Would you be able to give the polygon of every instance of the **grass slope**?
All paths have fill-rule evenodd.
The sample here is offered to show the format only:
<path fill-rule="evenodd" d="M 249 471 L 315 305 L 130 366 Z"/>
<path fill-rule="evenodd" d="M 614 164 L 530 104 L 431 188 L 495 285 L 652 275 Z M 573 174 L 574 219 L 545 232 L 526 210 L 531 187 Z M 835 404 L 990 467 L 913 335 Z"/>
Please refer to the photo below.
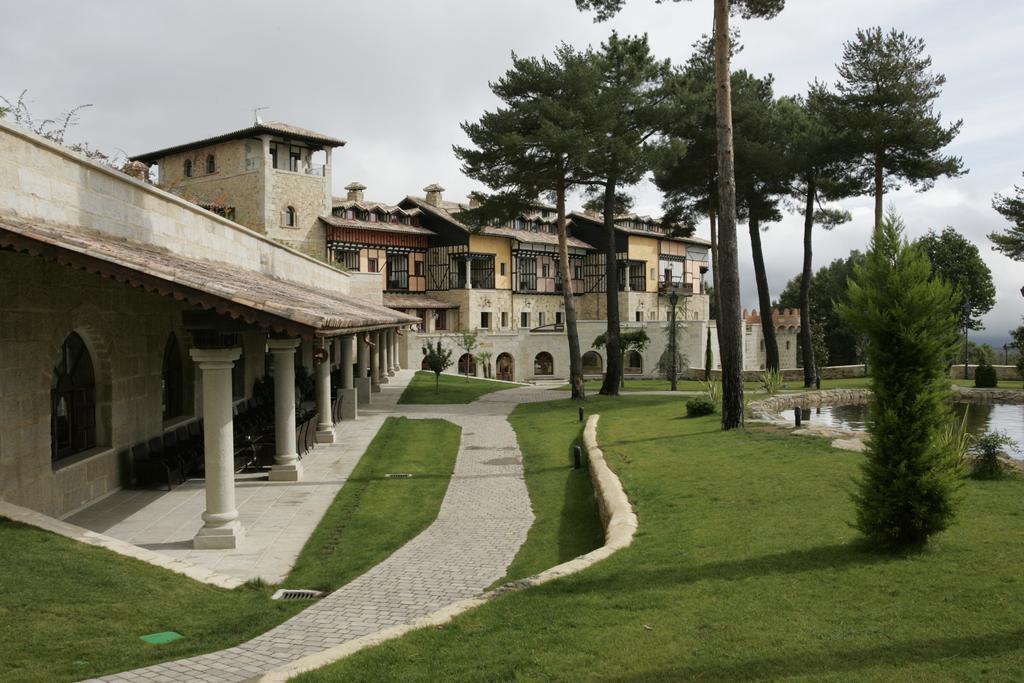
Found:
<path fill-rule="evenodd" d="M 721 433 L 717 417 L 682 420 L 678 403 L 658 396 L 588 400 L 590 412 L 602 412 L 600 436 L 608 461 L 619 474 L 638 511 L 640 526 L 634 545 L 582 573 L 533 589 L 505 596 L 460 617 L 442 629 L 422 630 L 302 677 L 304 681 L 379 680 L 745 680 L 790 677 L 802 680 L 1015 680 L 1024 668 L 1024 509 L 1024 479 L 964 483 L 964 505 L 955 526 L 937 537 L 927 551 L 906 558 L 863 551 L 849 523 L 854 515 L 849 493 L 861 456 L 831 449 L 825 441 L 753 431 Z"/>
<path fill-rule="evenodd" d="M 288 587 L 332 590 L 345 584 L 383 560 L 430 525 L 436 518 L 453 470 L 459 446 L 461 428 L 445 420 L 414 420 L 400 417 L 387 419 L 299 555 L 295 566 L 284 583 Z M 384 478 L 387 473 L 412 473 L 412 478 Z"/>
<path fill-rule="evenodd" d="M 435 374 L 428 371 L 418 371 L 399 399 L 398 404 L 467 404 L 486 394 L 516 387 L 517 384 L 446 374 L 440 375 L 437 389 L 435 392 Z"/>
<path fill-rule="evenodd" d="M 604 537 L 588 469 L 572 470 L 572 447 L 580 442 L 582 425 L 578 420 L 577 404 L 562 405 L 555 411 L 548 403 L 520 404 L 509 417 L 523 454 L 524 474 L 535 518 L 526 541 L 514 559 L 503 582 L 527 577 L 588 552 L 603 544 Z"/>
<path fill-rule="evenodd" d="M 150 565 L 0 518 L 0 574 L 3 578 L 0 594 L 0 681 L 73 681 L 221 649 L 261 634 L 300 610 L 302 605 L 269 601 L 269 591 L 244 587 L 231 591 L 215 588 Z M 155 647 L 140 640 L 138 636 L 171 630 L 181 633 L 184 639 Z"/>
<path fill-rule="evenodd" d="M 218 589 L 150 565 L 0 518 L 0 671 L 0 681 L 41 682 L 79 680 L 222 649 L 256 637 L 310 604 L 270 601 L 271 589 L 243 587 L 233 591 Z M 448 421 L 392 418 L 386 421 L 303 550 L 296 567 L 283 585 L 331 590 L 369 569 L 428 526 L 436 517 L 453 469 L 462 430 Z M 184 639 L 160 646 L 146 645 L 138 636 L 170 630 L 184 634 Z M 383 479 L 387 472 L 413 472 L 412 479 Z"/>

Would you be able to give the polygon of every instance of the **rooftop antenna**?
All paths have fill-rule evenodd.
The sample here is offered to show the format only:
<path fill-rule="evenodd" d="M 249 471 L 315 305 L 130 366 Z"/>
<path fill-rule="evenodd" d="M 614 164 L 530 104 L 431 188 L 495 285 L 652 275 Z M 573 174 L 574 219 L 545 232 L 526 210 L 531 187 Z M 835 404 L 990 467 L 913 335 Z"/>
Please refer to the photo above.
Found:
<path fill-rule="evenodd" d="M 259 112 L 271 108 L 268 106 L 258 106 L 253 110 L 254 114 L 254 119 L 255 125 L 259 125 L 263 123 L 262 117 Z"/>

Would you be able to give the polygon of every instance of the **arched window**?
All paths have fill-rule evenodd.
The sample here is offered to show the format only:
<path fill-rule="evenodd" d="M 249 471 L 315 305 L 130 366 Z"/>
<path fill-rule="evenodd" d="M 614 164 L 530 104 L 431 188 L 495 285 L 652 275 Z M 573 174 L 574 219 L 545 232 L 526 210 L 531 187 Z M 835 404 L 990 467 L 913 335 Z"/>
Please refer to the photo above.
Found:
<path fill-rule="evenodd" d="M 600 374 L 603 370 L 603 358 L 595 351 L 588 351 L 582 355 L 582 366 L 584 374 Z"/>
<path fill-rule="evenodd" d="M 206 159 L 206 174 L 213 174 L 216 170 L 215 156 L 213 154 L 209 154 Z"/>
<path fill-rule="evenodd" d="M 534 365 L 534 375 L 554 375 L 553 359 L 550 353 L 546 352 L 540 352 L 535 356 Z"/>
<path fill-rule="evenodd" d="M 630 374 L 641 374 L 643 371 L 643 361 L 642 356 L 639 352 L 634 350 L 627 353 L 625 357 L 625 365 L 624 372 Z"/>
<path fill-rule="evenodd" d="M 180 349 L 175 335 L 171 333 L 166 343 L 163 357 L 162 370 L 162 414 L 165 421 L 182 415 L 184 411 L 184 374 Z"/>
<path fill-rule="evenodd" d="M 287 206 L 282 214 L 282 222 L 285 227 L 296 227 L 296 212 L 293 206 Z"/>
<path fill-rule="evenodd" d="M 93 362 L 85 343 L 77 333 L 72 333 L 64 340 L 54 372 L 51 390 L 51 431 L 52 435 L 51 458 L 55 461 L 95 447 L 96 443 L 96 392 Z"/>
<path fill-rule="evenodd" d="M 187 159 L 184 163 L 184 177 L 192 177 L 193 173 L 193 165 L 191 159 Z"/>

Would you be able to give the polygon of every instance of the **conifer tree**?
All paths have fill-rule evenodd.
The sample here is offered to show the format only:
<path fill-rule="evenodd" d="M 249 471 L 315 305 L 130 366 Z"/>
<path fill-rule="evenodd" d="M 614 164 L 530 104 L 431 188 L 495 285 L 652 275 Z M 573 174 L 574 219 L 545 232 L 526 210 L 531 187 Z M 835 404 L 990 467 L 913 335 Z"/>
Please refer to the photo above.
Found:
<path fill-rule="evenodd" d="M 958 342 L 953 306 L 956 297 L 952 286 L 932 276 L 930 262 L 921 246 L 904 241 L 902 222 L 891 213 L 875 230 L 866 259 L 857 269 L 849 287 L 850 303 L 839 307 L 843 318 L 866 337 L 873 400 L 870 406 L 866 458 L 854 497 L 857 510 L 857 528 L 876 546 L 894 549 L 921 546 L 934 534 L 947 528 L 953 516 L 958 475 L 956 454 L 949 452 L 940 436 L 952 419 L 950 383 L 945 360 Z"/>
<path fill-rule="evenodd" d="M 1024 262 L 1024 186 L 1015 186 L 1013 196 L 1005 196 L 998 194 L 993 198 L 993 208 L 1013 224 L 1005 233 L 994 232 L 987 235 L 994 244 L 994 248 L 1013 260 Z"/>
<path fill-rule="evenodd" d="M 790 194 L 804 215 L 803 254 L 798 306 L 801 316 L 800 343 L 805 387 L 814 387 L 818 369 L 824 362 L 816 358 L 811 307 L 811 291 L 813 259 L 813 229 L 816 224 L 829 231 L 852 218 L 849 212 L 819 205 L 824 201 L 832 201 L 864 193 L 864 188 L 852 170 L 851 159 L 843 157 L 832 142 L 838 134 L 831 122 L 825 117 L 823 103 L 826 93 L 823 87 L 815 83 L 807 97 L 783 97 L 776 104 L 780 117 L 786 122 L 787 160 L 793 174 L 793 181 Z"/>
<path fill-rule="evenodd" d="M 605 275 L 607 322 L 606 343 L 608 349 L 606 371 L 600 394 L 617 396 L 623 373 L 620 337 L 619 280 L 615 219 L 623 202 L 620 188 L 639 182 L 651 166 L 651 154 L 648 141 L 663 128 L 671 111 L 667 105 L 666 80 L 670 67 L 668 61 L 655 59 L 650 50 L 646 36 L 621 38 L 614 32 L 594 56 L 599 82 L 587 123 L 589 151 L 585 164 L 591 180 L 591 194 L 599 199 L 606 234 Z"/>
<path fill-rule="evenodd" d="M 923 189 L 929 189 L 939 176 L 956 177 L 966 173 L 960 158 L 939 153 L 960 133 L 962 119 L 945 128 L 933 106 L 945 81 L 945 75 L 930 72 L 932 60 L 926 53 L 924 41 L 895 30 L 886 33 L 880 28 L 857 30 L 855 39 L 845 44 L 835 94 L 828 99 L 828 115 L 841 135 L 837 141 L 846 154 L 858 160 L 857 170 L 862 181 L 872 187 L 875 201 L 875 226 L 883 221 L 883 199 L 886 190 L 897 189 L 902 182 Z"/>
<path fill-rule="evenodd" d="M 551 193 L 555 197 L 559 246 L 558 266 L 562 285 L 570 363 L 570 381 L 573 399 L 585 399 L 582 364 L 568 253 L 565 201 L 569 190 L 583 181 L 582 161 L 586 153 L 586 120 L 597 86 L 592 50 L 580 51 L 564 44 L 556 49 L 554 59 L 512 57 L 513 65 L 491 88 L 504 105 L 493 112 L 486 112 L 478 122 L 461 124 L 474 147 L 453 147 L 466 175 L 482 182 L 494 191 L 468 220 L 483 221 L 489 216 L 510 217 L 529 208 L 541 194 Z"/>
<path fill-rule="evenodd" d="M 730 66 L 731 44 L 729 24 L 731 14 L 735 11 L 745 18 L 772 18 L 783 9 L 786 0 L 714 0 L 715 91 L 718 150 L 716 154 L 719 228 L 719 278 L 716 284 L 720 317 L 718 324 L 723 380 L 722 428 L 726 430 L 742 427 L 744 420 L 742 357 L 743 332 L 742 327 L 736 227 L 736 203 L 732 124 Z M 625 4 L 625 0 L 575 0 L 579 10 L 596 10 L 596 20 L 603 21 L 615 15 Z"/>

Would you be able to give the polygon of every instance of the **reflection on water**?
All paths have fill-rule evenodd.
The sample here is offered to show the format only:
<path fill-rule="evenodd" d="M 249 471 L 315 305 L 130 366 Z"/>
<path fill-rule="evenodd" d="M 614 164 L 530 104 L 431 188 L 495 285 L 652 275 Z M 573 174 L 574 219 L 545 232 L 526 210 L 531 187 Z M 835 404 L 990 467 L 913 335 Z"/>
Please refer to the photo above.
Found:
<path fill-rule="evenodd" d="M 974 404 L 956 403 L 954 408 L 957 419 L 962 419 L 967 412 L 967 427 L 970 434 L 979 435 L 993 431 L 1003 432 L 1018 443 L 1017 449 L 1010 449 L 1008 454 L 1019 459 L 1024 459 L 1024 405 L 994 404 Z M 804 408 L 802 413 L 803 421 L 855 431 L 865 431 L 868 412 L 868 405 L 841 405 L 839 406 L 823 406 L 819 408 Z M 794 419 L 794 409 L 781 412 L 783 418 L 792 423 Z"/>

